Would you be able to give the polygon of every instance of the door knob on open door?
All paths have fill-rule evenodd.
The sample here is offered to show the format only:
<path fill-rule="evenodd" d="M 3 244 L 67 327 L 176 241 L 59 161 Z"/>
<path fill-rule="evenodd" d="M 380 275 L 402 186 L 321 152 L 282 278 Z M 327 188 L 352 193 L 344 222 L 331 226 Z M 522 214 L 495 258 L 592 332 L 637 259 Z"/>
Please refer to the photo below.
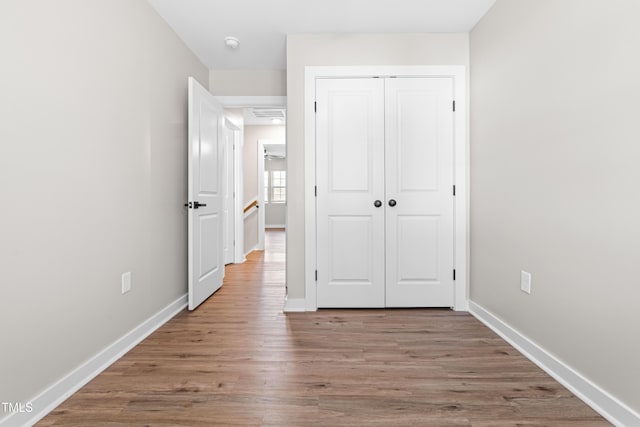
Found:
<path fill-rule="evenodd" d="M 203 204 L 197 201 L 193 202 L 194 204 L 194 209 L 197 209 L 201 207 L 205 207 L 208 205 L 204 204 Z"/>
<path fill-rule="evenodd" d="M 395 201 L 397 200 L 391 199 L 388 203 L 390 207 L 392 207 L 396 206 L 397 202 Z"/>
<path fill-rule="evenodd" d="M 380 200 L 376 200 L 374 203 L 374 205 L 377 209 L 378 208 L 382 206 L 382 202 Z"/>

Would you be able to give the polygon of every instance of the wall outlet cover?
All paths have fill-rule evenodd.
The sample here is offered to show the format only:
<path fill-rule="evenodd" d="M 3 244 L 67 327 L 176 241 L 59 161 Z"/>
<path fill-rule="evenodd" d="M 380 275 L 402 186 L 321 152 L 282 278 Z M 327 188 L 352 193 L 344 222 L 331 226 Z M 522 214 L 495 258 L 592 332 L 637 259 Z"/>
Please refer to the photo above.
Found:
<path fill-rule="evenodd" d="M 526 293 L 529 294 L 531 293 L 531 273 L 525 271 L 521 271 L 520 286 L 521 290 Z"/>
<path fill-rule="evenodd" d="M 122 289 L 122 294 L 124 294 L 130 291 L 131 289 L 131 272 L 127 272 L 122 274 L 122 279 L 121 283 Z"/>

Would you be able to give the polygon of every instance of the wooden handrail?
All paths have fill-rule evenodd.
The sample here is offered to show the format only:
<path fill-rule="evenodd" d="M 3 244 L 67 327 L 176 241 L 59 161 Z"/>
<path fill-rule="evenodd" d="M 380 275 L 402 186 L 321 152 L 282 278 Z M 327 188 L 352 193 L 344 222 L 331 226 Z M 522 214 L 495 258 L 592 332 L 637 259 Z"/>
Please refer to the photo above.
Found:
<path fill-rule="evenodd" d="M 254 207 L 259 208 L 258 204 L 258 200 L 257 199 L 253 201 L 249 205 L 244 208 L 244 213 L 246 213 Z"/>

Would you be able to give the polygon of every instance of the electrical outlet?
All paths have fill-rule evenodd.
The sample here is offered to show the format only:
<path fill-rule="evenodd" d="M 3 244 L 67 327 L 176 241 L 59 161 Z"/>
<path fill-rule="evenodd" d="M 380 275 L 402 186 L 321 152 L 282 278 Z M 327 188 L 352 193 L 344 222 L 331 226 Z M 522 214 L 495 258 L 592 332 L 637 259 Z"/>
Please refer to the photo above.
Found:
<path fill-rule="evenodd" d="M 130 291 L 131 289 L 131 272 L 127 272 L 122 274 L 122 279 L 121 284 L 122 294 L 124 294 Z"/>
<path fill-rule="evenodd" d="M 531 273 L 529 273 L 525 271 L 521 271 L 521 276 L 520 285 L 521 291 L 526 292 L 524 293 L 530 294 L 531 292 Z"/>

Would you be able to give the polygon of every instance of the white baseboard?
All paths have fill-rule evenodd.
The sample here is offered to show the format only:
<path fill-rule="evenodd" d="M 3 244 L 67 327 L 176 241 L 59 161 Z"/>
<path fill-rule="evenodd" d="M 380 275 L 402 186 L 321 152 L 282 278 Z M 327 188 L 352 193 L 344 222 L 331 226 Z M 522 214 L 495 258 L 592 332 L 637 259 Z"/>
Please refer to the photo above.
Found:
<path fill-rule="evenodd" d="M 531 340 L 479 305 L 470 300 L 469 305 L 470 313 L 508 342 L 530 360 L 546 372 L 614 425 L 622 427 L 640 426 L 640 415 L 632 409 L 582 375 Z"/>
<path fill-rule="evenodd" d="M 283 311 L 286 312 L 302 312 L 306 311 L 306 300 L 303 298 L 292 298 L 286 297 L 284 306 Z"/>
<path fill-rule="evenodd" d="M 188 298 L 186 294 L 181 297 L 139 325 L 112 344 L 75 369 L 31 400 L 33 412 L 17 412 L 0 420 L 0 427 L 6 427 L 31 426 L 43 418 L 73 394 L 107 368 L 182 310 L 187 306 Z"/>
<path fill-rule="evenodd" d="M 267 224 L 266 226 L 265 224 L 265 229 L 284 229 L 286 228 L 286 224 Z"/>

